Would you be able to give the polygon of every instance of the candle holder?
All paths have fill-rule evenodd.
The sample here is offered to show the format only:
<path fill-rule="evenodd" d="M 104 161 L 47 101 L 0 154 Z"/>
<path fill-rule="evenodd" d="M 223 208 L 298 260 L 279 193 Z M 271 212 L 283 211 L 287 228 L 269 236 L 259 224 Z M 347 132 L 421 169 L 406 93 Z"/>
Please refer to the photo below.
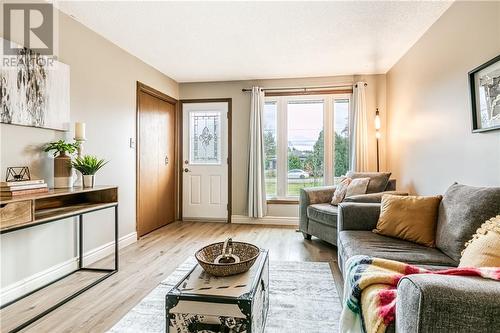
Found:
<path fill-rule="evenodd" d="M 87 140 L 84 138 L 74 138 L 74 140 L 78 143 L 77 154 L 78 157 L 82 157 L 83 155 L 83 145 Z"/>
<path fill-rule="evenodd" d="M 87 140 L 84 138 L 77 138 L 75 137 L 74 139 L 77 144 L 78 144 L 77 153 L 78 158 L 81 158 L 83 155 L 83 145 Z M 74 186 L 78 187 L 82 187 L 83 185 L 83 180 L 82 175 L 80 172 L 76 172 L 76 178 L 74 182 Z"/>

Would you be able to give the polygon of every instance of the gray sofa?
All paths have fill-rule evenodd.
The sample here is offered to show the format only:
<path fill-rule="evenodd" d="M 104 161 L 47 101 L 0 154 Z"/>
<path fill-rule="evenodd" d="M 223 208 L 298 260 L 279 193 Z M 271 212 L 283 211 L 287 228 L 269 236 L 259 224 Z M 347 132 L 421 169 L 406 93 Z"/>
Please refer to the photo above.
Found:
<path fill-rule="evenodd" d="M 337 245 L 337 223 L 338 207 L 330 204 L 332 197 L 335 191 L 335 186 L 326 186 L 322 187 L 305 188 L 300 190 L 299 209 L 299 229 L 302 233 L 305 239 L 311 239 L 311 235 L 317 237 L 333 245 Z M 363 195 L 352 196 L 344 199 L 345 202 L 376 202 L 380 203 L 382 195 L 387 193 L 394 194 L 406 194 L 404 193 L 396 192 L 396 180 L 388 180 L 390 173 L 388 173 L 386 183 L 384 186 L 384 192 L 374 192 L 376 188 Z M 373 175 L 376 173 L 365 173 L 363 174 L 358 174 L 358 177 Z"/>
<path fill-rule="evenodd" d="M 431 269 L 440 269 L 458 266 L 461 252 L 466 241 L 470 239 L 480 225 L 488 219 L 500 213 L 500 188 L 481 188 L 455 184 L 448 189 L 441 202 L 436 233 L 436 248 L 431 248 L 406 241 L 376 234 L 372 232 L 377 223 L 380 211 L 380 204 L 368 203 L 343 203 L 339 205 L 338 224 L 338 261 L 340 270 L 345 274 L 345 264 L 348 259 L 357 255 L 364 255 L 400 261 Z M 500 282 L 474 277 L 448 276 L 438 276 L 427 274 L 408 275 L 399 282 L 395 324 L 389 326 L 389 331 L 406 332 L 497 332 L 500 326 Z"/>

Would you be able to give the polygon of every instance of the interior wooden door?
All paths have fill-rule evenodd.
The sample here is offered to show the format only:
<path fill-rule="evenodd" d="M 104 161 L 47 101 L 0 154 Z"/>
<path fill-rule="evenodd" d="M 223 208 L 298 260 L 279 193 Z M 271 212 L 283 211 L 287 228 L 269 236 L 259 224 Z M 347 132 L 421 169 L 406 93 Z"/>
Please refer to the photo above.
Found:
<path fill-rule="evenodd" d="M 137 230 L 138 236 L 142 236 L 175 220 L 175 199 L 176 195 L 175 176 L 175 135 L 176 111 L 175 104 L 162 99 L 143 91 L 138 91 L 138 206 Z"/>
<path fill-rule="evenodd" d="M 158 205 L 159 223 L 158 228 L 175 220 L 175 169 L 174 165 L 175 159 L 175 106 L 165 101 L 159 100 L 158 107 L 158 124 L 159 128 L 158 135 L 159 148 L 158 155 L 158 164 L 159 168 L 158 177 Z"/>

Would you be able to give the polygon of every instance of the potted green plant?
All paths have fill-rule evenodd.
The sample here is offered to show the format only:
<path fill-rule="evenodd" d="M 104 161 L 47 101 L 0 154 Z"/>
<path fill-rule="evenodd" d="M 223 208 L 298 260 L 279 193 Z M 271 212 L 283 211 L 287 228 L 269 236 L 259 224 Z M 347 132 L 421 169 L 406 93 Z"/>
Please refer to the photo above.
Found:
<path fill-rule="evenodd" d="M 71 162 L 71 158 L 70 154 L 74 154 L 77 150 L 80 145 L 76 142 L 71 143 L 63 140 L 58 140 L 60 141 L 51 142 L 45 145 L 43 150 L 46 152 L 53 152 L 54 158 L 54 188 L 68 188 L 72 187 L 73 183 L 72 171 Z"/>
<path fill-rule="evenodd" d="M 72 163 L 73 167 L 77 170 L 81 172 L 83 177 L 83 187 L 94 187 L 95 181 L 95 176 L 96 172 L 102 168 L 102 167 L 108 163 L 108 162 L 103 159 L 99 159 L 95 156 L 91 155 L 83 155 L 85 156 L 75 158 L 75 159 Z"/>

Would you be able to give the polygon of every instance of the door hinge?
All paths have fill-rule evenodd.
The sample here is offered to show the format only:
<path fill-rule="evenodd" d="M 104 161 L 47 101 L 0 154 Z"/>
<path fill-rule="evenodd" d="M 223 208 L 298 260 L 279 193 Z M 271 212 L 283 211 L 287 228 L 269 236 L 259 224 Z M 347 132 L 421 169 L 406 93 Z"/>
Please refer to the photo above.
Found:
<path fill-rule="evenodd" d="M 228 156 L 226 160 L 227 164 L 229 164 L 229 158 Z"/>

